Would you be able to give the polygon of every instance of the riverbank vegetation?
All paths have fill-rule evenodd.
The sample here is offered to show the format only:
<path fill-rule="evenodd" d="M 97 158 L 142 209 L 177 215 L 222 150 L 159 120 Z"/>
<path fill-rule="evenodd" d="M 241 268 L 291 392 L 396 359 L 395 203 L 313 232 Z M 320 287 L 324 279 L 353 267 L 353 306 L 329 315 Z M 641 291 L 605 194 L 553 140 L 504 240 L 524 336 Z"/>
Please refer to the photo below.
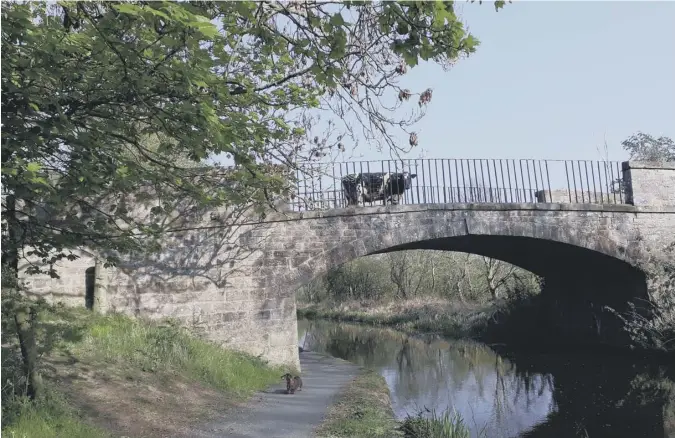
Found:
<path fill-rule="evenodd" d="M 461 416 L 457 412 L 445 411 L 440 413 L 435 410 L 429 410 L 425 416 L 425 412 L 421 412 L 414 416 L 408 416 L 402 423 L 400 428 L 405 438 L 470 438 L 471 434 L 469 429 L 465 424 Z"/>
<path fill-rule="evenodd" d="M 487 326 L 497 315 L 509 312 L 511 306 L 523 304 L 537 296 L 540 288 L 539 279 L 531 273 L 506 263 L 485 257 L 460 253 L 417 250 L 365 257 L 345 264 L 329 272 L 325 277 L 315 279 L 297 292 L 298 316 L 310 319 L 319 318 L 391 326 L 401 330 L 438 333 L 450 337 L 478 337 L 485 331 Z"/>
<path fill-rule="evenodd" d="M 409 332 L 435 333 L 454 338 L 475 337 L 481 333 L 491 316 L 495 313 L 495 308 L 489 304 L 482 305 L 473 303 L 462 305 L 443 299 L 429 297 L 402 301 L 382 302 L 369 302 L 355 301 L 326 304 L 300 304 L 297 313 L 299 317 L 309 319 L 321 319 L 386 326 Z"/>
<path fill-rule="evenodd" d="M 411 300 L 433 298 L 460 303 L 485 303 L 519 294 L 536 292 L 539 286 L 536 276 L 529 272 L 507 263 L 486 257 L 462 253 L 425 250 L 412 250 L 365 257 L 350 262 L 333 269 L 322 278 L 315 279 L 298 290 L 297 298 L 301 302 L 315 304 L 329 301 L 334 303 L 355 302 L 390 302 L 396 300 Z"/>
<path fill-rule="evenodd" d="M 642 348 L 670 353 L 675 352 L 675 243 L 667 245 L 659 254 L 649 254 L 649 261 L 646 272 L 649 295 L 649 299 L 644 305 L 648 312 L 646 317 L 644 311 L 638 311 L 633 305 L 627 314 L 617 314 L 623 321 L 634 342 Z"/>
<path fill-rule="evenodd" d="M 198 338 L 169 320 L 159 323 L 117 315 L 101 316 L 86 310 L 35 303 L 40 309 L 33 333 L 38 353 L 38 367 L 43 387 L 39 398 L 30 401 L 26 393 L 26 380 L 13 318 L 7 318 L 6 307 L 3 302 L 2 329 L 2 428 L 2 435 L 32 438 L 134 436 L 190 436 L 188 426 L 223 413 L 223 409 L 235 406 L 257 391 L 277 382 L 281 371 L 249 356 L 223 349 L 216 345 Z"/>

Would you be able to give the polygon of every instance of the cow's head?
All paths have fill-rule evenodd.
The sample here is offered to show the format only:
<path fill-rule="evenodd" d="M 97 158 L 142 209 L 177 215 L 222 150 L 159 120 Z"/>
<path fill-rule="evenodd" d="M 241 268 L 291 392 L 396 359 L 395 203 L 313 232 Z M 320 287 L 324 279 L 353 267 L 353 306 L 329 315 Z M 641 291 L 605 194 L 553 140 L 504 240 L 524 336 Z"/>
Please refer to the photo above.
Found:
<path fill-rule="evenodd" d="M 403 174 L 404 186 L 405 190 L 407 190 L 411 188 L 411 183 L 412 179 L 416 178 L 418 174 L 411 174 L 404 170 Z"/>

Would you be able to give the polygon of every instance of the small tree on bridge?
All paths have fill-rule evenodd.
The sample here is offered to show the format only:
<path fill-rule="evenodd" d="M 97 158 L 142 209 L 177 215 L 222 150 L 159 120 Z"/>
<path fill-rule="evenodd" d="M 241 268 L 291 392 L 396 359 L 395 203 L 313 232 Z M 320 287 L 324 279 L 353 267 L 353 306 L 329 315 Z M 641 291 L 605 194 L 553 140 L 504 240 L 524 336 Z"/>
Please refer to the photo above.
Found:
<path fill-rule="evenodd" d="M 660 162 L 675 161 L 675 143 L 671 138 L 664 136 L 656 137 L 639 131 L 622 142 L 622 146 L 630 155 L 630 160 Z"/>
<path fill-rule="evenodd" d="M 662 162 L 675 161 L 675 142 L 669 137 L 665 136 L 661 136 L 657 138 L 649 134 L 639 131 L 626 139 L 621 144 L 624 150 L 629 153 L 629 159 L 637 161 Z M 611 189 L 615 193 L 626 192 L 625 181 L 620 177 L 613 181 Z M 605 155 L 608 155 L 608 148 L 605 142 Z M 605 158 L 605 165 L 609 167 L 609 159 Z"/>

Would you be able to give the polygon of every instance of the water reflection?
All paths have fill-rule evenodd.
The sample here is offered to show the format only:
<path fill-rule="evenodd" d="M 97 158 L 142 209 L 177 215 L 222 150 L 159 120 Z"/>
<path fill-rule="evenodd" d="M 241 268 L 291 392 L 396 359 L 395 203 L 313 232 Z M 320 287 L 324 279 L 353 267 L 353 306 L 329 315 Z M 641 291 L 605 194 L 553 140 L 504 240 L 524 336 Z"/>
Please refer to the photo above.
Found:
<path fill-rule="evenodd" d="M 394 410 L 399 417 L 415 413 L 424 408 L 456 409 L 471 428 L 473 436 L 504 437 L 650 437 L 675 437 L 673 426 L 675 415 L 673 397 L 675 385 L 671 369 L 661 366 L 589 357 L 570 359 L 549 356 L 505 358 L 482 344 L 465 341 L 449 341 L 436 337 L 412 337 L 392 330 L 322 321 L 304 321 L 299 321 L 299 344 L 310 350 L 324 352 L 358 364 L 376 369 L 384 376 L 390 388 Z"/>

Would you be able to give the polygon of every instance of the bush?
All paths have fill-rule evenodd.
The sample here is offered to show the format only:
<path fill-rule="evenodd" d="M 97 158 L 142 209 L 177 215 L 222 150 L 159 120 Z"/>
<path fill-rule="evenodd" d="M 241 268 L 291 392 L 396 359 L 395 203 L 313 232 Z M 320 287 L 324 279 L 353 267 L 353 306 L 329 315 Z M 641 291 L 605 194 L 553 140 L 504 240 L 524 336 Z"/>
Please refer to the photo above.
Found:
<path fill-rule="evenodd" d="M 613 309 L 608 309 L 618 316 L 623 322 L 637 348 L 650 349 L 667 352 L 675 352 L 675 244 L 670 244 L 657 254 L 648 254 L 648 262 L 645 269 L 649 299 L 639 310 L 634 303 L 630 303 L 630 310 L 622 314 L 617 312 Z"/>

